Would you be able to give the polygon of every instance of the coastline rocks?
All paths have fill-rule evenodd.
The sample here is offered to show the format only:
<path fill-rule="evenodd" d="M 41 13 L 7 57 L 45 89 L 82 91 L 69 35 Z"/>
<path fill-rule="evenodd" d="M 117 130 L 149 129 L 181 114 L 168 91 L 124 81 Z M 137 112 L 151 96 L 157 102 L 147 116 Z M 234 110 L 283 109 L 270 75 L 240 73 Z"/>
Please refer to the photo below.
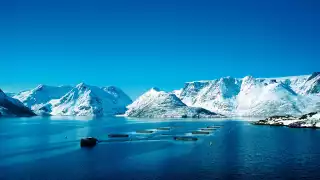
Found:
<path fill-rule="evenodd" d="M 318 112 L 310 112 L 312 113 L 305 114 L 300 117 L 288 116 L 290 115 L 284 116 L 274 116 L 266 118 L 266 119 L 253 122 L 250 124 L 256 125 L 260 125 L 279 126 L 286 126 L 290 128 L 320 128 L 320 113 Z"/>
<path fill-rule="evenodd" d="M 250 124 L 257 125 L 268 125 L 269 124 L 268 120 L 259 120 L 254 122 L 253 122 Z"/>
<path fill-rule="evenodd" d="M 292 123 L 288 125 L 288 127 L 293 128 L 300 128 L 303 126 L 301 125 L 305 123 L 302 121 L 298 121 L 293 123 Z"/>

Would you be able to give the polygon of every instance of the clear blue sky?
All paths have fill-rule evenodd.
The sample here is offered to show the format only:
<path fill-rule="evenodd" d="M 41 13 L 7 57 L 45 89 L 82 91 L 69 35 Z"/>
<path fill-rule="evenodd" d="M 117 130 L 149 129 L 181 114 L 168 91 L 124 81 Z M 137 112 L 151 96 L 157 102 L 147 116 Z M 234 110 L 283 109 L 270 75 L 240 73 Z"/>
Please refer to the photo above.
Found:
<path fill-rule="evenodd" d="M 186 81 L 218 78 L 224 76 L 242 77 L 249 74 L 258 77 L 268 77 L 307 74 L 320 70 L 320 0 L 270 0 L 266 1 L 212 0 L 207 1 L 197 0 L 192 1 L 186 0 L 175 1 L 171 0 L 126 0 L 78 0 L 74 1 L 64 0 L 10 0 L 6 1 L 0 0 L 0 87 L 7 91 L 17 91 L 34 87 L 39 83 L 51 85 L 86 83 L 100 86 L 115 85 L 121 88 L 134 98 L 153 86 L 168 90 L 172 90 L 182 87 Z"/>

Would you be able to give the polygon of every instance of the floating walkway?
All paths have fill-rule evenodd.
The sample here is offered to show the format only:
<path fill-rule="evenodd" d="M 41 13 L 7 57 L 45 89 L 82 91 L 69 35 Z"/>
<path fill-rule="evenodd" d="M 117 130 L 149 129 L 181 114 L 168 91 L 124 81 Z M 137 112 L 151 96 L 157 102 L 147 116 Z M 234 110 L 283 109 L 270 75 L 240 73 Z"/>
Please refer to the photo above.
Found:
<path fill-rule="evenodd" d="M 179 141 L 192 141 L 194 142 L 199 140 L 199 138 L 210 135 L 211 134 L 216 130 L 222 127 L 223 126 L 207 126 L 193 131 L 187 130 L 184 132 L 174 132 L 175 127 L 159 127 L 155 129 L 152 129 L 138 130 L 132 133 L 122 133 L 108 134 L 108 139 L 100 139 L 92 137 L 82 138 L 80 141 L 80 146 L 83 147 L 93 147 L 97 145 L 99 143 L 122 142 L 148 141 L 170 140 Z M 141 137 L 144 133 L 147 137 Z M 169 131 L 168 133 L 164 133 L 163 131 Z M 152 136 L 147 135 L 152 133 Z M 184 127 L 179 128 L 180 129 Z"/>

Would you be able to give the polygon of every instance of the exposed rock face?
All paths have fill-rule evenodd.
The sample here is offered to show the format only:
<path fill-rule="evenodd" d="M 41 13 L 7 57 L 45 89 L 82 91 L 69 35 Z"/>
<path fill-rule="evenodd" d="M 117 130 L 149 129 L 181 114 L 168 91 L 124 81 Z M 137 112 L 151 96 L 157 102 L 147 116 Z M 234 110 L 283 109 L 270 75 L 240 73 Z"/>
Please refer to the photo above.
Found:
<path fill-rule="evenodd" d="M 137 117 L 160 118 L 205 118 L 222 117 L 217 114 L 204 109 L 200 108 L 189 107 L 180 100 L 176 95 L 171 93 L 167 93 L 156 88 L 153 88 L 141 96 L 135 101 L 130 105 L 128 106 L 128 110 L 125 115 L 131 117 Z"/>
<path fill-rule="evenodd" d="M 26 117 L 35 115 L 30 109 L 25 106 L 19 101 L 15 99 L 8 96 L 0 89 L 0 116 L 17 116 L 21 117 L 26 116 Z"/>

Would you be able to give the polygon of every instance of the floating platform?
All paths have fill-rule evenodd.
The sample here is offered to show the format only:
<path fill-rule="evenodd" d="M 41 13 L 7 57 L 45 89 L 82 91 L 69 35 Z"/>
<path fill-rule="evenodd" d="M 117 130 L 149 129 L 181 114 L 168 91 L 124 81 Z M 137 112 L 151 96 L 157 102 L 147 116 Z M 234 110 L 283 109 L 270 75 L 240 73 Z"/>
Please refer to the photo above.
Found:
<path fill-rule="evenodd" d="M 180 141 L 196 141 L 199 139 L 195 137 L 185 136 L 176 136 L 172 138 L 175 140 Z"/>
<path fill-rule="evenodd" d="M 130 136 L 127 134 L 108 134 L 108 137 L 111 138 L 126 138 Z"/>
<path fill-rule="evenodd" d="M 155 131 L 149 130 L 139 130 L 135 132 L 138 133 L 142 133 L 147 134 L 151 134 Z"/>
<path fill-rule="evenodd" d="M 173 128 L 169 127 L 161 127 L 157 128 L 157 130 L 171 130 Z"/>
<path fill-rule="evenodd" d="M 98 140 L 96 138 L 90 137 L 86 137 L 88 138 L 82 138 L 80 141 L 80 146 L 83 147 L 93 147 L 97 144 Z"/>
<path fill-rule="evenodd" d="M 206 131 L 194 131 L 190 133 L 195 134 L 199 134 L 203 135 L 206 134 L 210 134 L 210 132 Z"/>
<path fill-rule="evenodd" d="M 221 126 L 208 126 L 207 128 L 217 129 L 223 127 Z"/>
<path fill-rule="evenodd" d="M 162 136 L 174 136 L 174 134 L 167 133 L 163 133 L 163 134 L 160 135 Z"/>
<path fill-rule="evenodd" d="M 201 131 L 212 131 L 216 130 L 216 128 L 200 128 Z"/>

